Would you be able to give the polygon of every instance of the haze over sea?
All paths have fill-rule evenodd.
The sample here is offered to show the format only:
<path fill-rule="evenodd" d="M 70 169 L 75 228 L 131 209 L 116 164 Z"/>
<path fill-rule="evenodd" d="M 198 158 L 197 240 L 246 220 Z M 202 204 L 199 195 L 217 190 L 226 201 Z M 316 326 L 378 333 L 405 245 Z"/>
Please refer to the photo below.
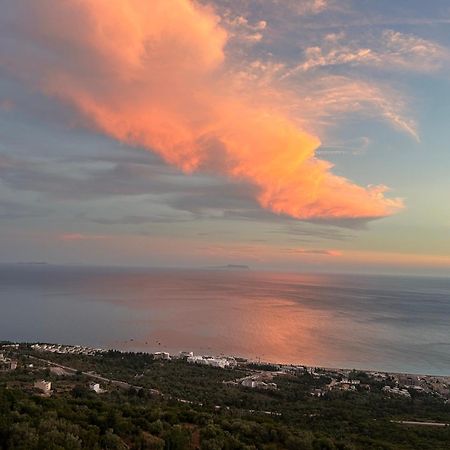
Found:
<path fill-rule="evenodd" d="M 441 375 L 450 375 L 450 278 L 308 274 L 215 270 L 132 269 L 41 265 L 1 265 L 0 270 L 0 340 L 54 342 L 138 351 L 170 351 L 191 350 L 199 354 L 218 354 L 237 355 L 267 361 L 334 367 L 370 369 Z"/>

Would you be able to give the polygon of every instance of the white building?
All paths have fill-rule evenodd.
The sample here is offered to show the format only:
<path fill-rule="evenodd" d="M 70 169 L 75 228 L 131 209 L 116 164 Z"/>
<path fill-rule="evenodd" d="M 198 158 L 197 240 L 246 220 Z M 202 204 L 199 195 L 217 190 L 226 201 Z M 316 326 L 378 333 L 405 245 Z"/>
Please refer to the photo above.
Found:
<path fill-rule="evenodd" d="M 242 384 L 242 386 L 250 388 L 255 388 L 257 382 L 254 380 L 250 378 L 247 378 L 243 380 L 241 384 Z"/>
<path fill-rule="evenodd" d="M 188 363 L 193 363 L 212 366 L 213 367 L 218 367 L 223 368 L 227 367 L 231 365 L 229 360 L 226 358 L 217 358 L 198 356 L 193 355 L 188 357 L 187 360 Z"/>
<path fill-rule="evenodd" d="M 18 364 L 17 361 L 18 360 L 11 360 L 13 359 L 3 357 L 3 355 L 0 355 L 0 371 L 11 371 L 16 369 Z"/>
<path fill-rule="evenodd" d="M 89 386 L 90 389 L 94 391 L 94 392 L 98 394 L 106 392 L 106 391 L 101 388 L 99 383 L 91 383 Z"/>
<path fill-rule="evenodd" d="M 322 397 L 326 394 L 325 393 L 322 389 L 313 389 L 311 392 L 311 396 L 318 397 Z"/>
<path fill-rule="evenodd" d="M 153 354 L 154 359 L 165 360 L 170 360 L 170 354 L 166 352 L 157 352 Z"/>
<path fill-rule="evenodd" d="M 232 368 L 236 367 L 237 366 L 237 362 L 235 358 L 231 356 L 229 356 L 225 357 L 225 358 L 228 363 L 228 366 Z"/>
<path fill-rule="evenodd" d="M 187 362 L 190 363 L 194 363 L 201 364 L 203 361 L 203 357 L 201 356 L 196 355 L 192 355 L 187 357 Z"/>
<path fill-rule="evenodd" d="M 46 394 L 47 394 L 51 392 L 51 383 L 50 381 L 40 380 L 41 381 L 36 381 L 34 384 L 34 388 L 35 388 Z"/>
<path fill-rule="evenodd" d="M 274 383 L 270 382 L 265 382 L 260 380 L 256 380 L 252 378 L 245 378 L 241 383 L 242 386 L 250 388 L 255 388 L 269 390 L 276 390 L 278 386 Z"/>
<path fill-rule="evenodd" d="M 205 364 L 213 367 L 217 367 L 224 368 L 228 366 L 229 366 L 229 361 L 223 358 L 210 358 L 205 360 Z"/>
<path fill-rule="evenodd" d="M 193 352 L 191 351 L 189 352 L 185 351 L 181 351 L 179 355 L 180 358 L 186 359 L 190 357 L 193 357 Z"/>

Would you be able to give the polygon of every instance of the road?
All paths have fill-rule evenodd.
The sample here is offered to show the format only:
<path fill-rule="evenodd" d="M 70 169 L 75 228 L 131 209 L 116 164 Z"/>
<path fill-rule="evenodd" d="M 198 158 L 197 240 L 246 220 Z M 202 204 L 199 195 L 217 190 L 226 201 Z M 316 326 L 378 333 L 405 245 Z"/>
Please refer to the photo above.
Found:
<path fill-rule="evenodd" d="M 90 372 L 81 371 L 82 374 L 93 379 L 104 382 L 105 383 L 109 383 L 124 389 L 128 389 L 133 388 L 137 390 L 143 389 L 142 386 L 133 385 L 129 383 L 119 380 L 115 380 Z M 53 366 L 59 367 L 69 372 L 76 373 L 80 370 L 70 367 L 45 359 L 27 355 L 27 357 L 36 360 L 40 361 Z M 160 395 L 160 393 L 157 389 L 146 389 L 151 393 L 156 395 Z"/>
<path fill-rule="evenodd" d="M 396 420 L 391 420 L 392 423 L 396 423 L 405 425 L 424 426 L 445 427 L 449 427 L 450 425 L 449 423 L 433 422 L 410 421 L 403 420 L 399 420 L 395 421 Z"/>

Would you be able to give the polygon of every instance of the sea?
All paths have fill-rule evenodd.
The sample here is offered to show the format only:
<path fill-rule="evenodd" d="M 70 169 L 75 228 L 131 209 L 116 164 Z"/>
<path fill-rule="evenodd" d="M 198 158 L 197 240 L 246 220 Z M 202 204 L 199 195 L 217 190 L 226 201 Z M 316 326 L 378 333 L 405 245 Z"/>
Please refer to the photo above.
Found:
<path fill-rule="evenodd" d="M 190 351 L 203 355 L 233 355 L 260 361 L 324 367 L 343 368 L 439 375 L 450 375 L 450 278 L 325 274 L 289 273 L 247 270 L 200 270 L 57 266 L 45 264 L 0 265 L 0 340 L 57 343 L 145 352 L 164 351 L 171 353 Z"/>

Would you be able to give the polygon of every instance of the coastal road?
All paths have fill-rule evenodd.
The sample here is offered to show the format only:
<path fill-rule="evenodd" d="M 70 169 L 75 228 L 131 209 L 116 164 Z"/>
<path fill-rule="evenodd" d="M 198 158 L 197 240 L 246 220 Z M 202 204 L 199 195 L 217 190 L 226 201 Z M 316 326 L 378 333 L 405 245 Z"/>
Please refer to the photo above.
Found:
<path fill-rule="evenodd" d="M 80 371 L 77 369 L 70 367 L 45 359 L 29 355 L 25 355 L 29 358 L 40 361 L 53 366 L 61 368 L 69 372 L 74 373 L 80 372 L 84 375 L 93 379 L 114 385 L 124 389 L 128 389 L 132 388 L 138 390 L 145 389 L 141 386 L 133 385 L 123 381 L 111 379 L 91 372 Z M 146 388 L 149 392 L 155 395 L 160 395 L 160 393 L 157 389 Z"/>
<path fill-rule="evenodd" d="M 391 420 L 391 423 L 395 423 L 399 424 L 417 426 L 423 426 L 442 427 L 449 427 L 450 425 L 449 423 L 433 422 L 410 421 L 403 420 Z"/>

